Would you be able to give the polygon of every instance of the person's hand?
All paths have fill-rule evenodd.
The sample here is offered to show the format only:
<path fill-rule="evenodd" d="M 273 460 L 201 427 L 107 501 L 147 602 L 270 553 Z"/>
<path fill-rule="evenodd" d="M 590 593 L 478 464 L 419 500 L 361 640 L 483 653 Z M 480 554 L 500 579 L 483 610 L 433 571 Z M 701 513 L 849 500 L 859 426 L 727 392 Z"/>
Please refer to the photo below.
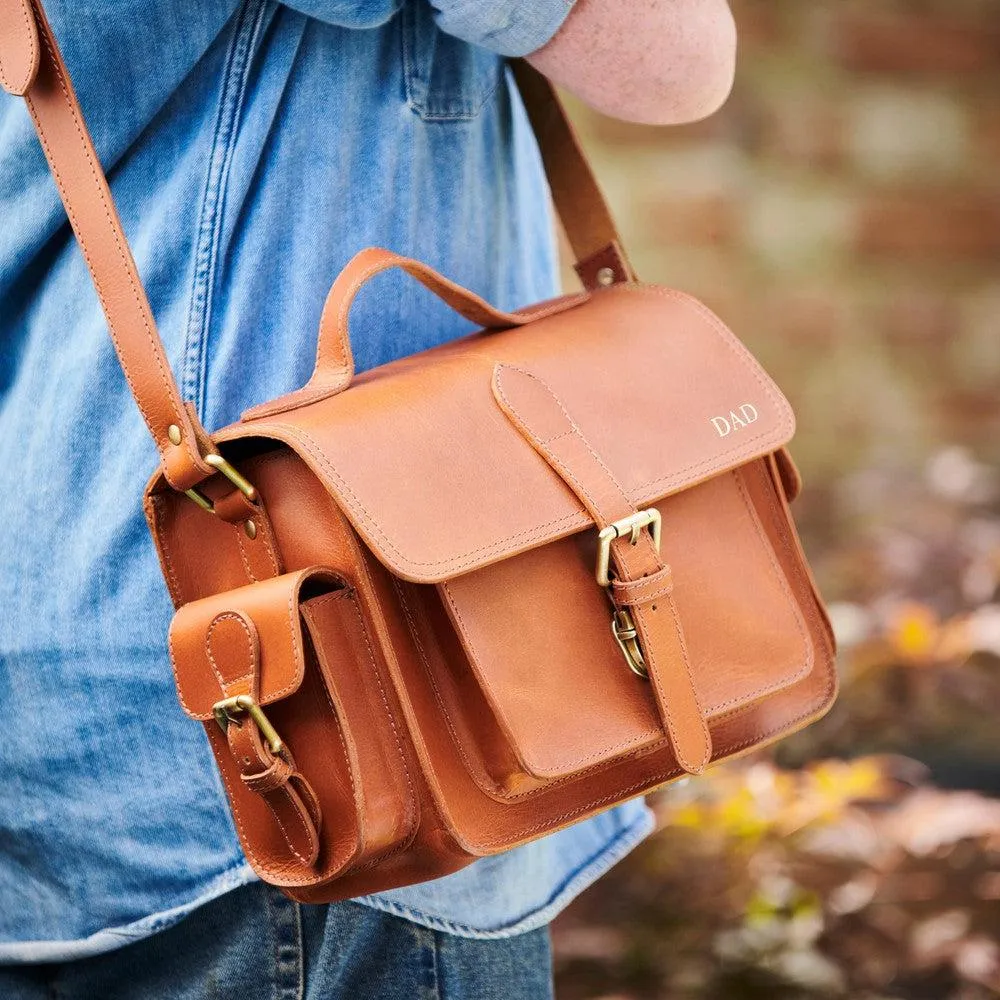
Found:
<path fill-rule="evenodd" d="M 698 120 L 717 110 L 729 95 L 733 80 L 736 54 L 736 28 L 726 0 L 579 0 L 559 31 L 548 44 L 526 58 L 536 69 L 599 111 L 621 119 L 652 124 L 674 124 Z"/>

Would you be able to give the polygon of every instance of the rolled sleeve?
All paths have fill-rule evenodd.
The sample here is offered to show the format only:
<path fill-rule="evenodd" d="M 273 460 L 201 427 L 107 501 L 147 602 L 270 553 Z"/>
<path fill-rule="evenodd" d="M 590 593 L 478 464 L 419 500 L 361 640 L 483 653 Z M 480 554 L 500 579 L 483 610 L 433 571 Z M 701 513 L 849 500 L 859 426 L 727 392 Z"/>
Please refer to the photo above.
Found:
<path fill-rule="evenodd" d="M 468 42 L 509 57 L 527 55 L 543 47 L 555 34 L 570 13 L 574 0 L 453 0 L 434 0 L 435 20 L 442 31 Z"/>

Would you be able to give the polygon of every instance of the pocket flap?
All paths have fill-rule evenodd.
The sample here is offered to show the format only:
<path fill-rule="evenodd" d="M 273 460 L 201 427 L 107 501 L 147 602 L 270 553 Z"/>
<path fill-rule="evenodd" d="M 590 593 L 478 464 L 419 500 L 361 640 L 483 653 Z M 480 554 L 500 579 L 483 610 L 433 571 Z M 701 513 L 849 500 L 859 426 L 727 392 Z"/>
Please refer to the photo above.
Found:
<path fill-rule="evenodd" d="M 190 602 L 177 610 L 169 630 L 170 654 L 182 707 L 190 717 L 204 721 L 213 717 L 213 705 L 233 692 L 233 686 L 242 684 L 260 705 L 270 704 L 296 691 L 302 683 L 305 666 L 300 602 L 346 586 L 343 580 L 329 569 L 313 567 Z"/>
<path fill-rule="evenodd" d="M 593 523 L 577 499 L 499 410 L 490 386 L 497 362 L 522 366 L 546 382 L 567 408 L 637 508 L 778 449 L 792 437 L 795 421 L 787 401 L 753 357 L 708 309 L 683 293 L 651 286 L 619 285 L 596 293 L 581 305 L 516 329 L 477 334 L 361 375 L 348 391 L 283 415 L 249 422 L 253 432 L 287 442 L 311 465 L 381 561 L 396 574 L 416 582 L 440 582 L 573 533 Z M 229 432 L 245 438 L 247 426 Z"/>

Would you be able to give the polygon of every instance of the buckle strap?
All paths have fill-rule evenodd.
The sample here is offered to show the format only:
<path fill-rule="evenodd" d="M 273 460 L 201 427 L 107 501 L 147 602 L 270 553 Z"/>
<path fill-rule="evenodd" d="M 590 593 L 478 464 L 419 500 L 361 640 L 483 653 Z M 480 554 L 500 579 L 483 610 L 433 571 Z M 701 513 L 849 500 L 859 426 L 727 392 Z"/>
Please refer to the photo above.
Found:
<path fill-rule="evenodd" d="M 213 705 L 213 714 L 228 743 L 245 785 L 265 799 L 291 855 L 303 865 L 312 866 L 318 858 L 321 817 L 316 797 L 307 780 L 297 770 L 290 752 L 258 703 L 260 680 L 260 643 L 256 627 L 248 616 L 238 611 L 228 610 L 216 615 L 209 624 L 205 640 L 206 654 L 225 697 Z"/>
<path fill-rule="evenodd" d="M 667 565 L 655 573 L 636 580 L 611 580 L 610 585 L 610 596 L 616 607 L 633 607 L 651 603 L 670 596 L 673 590 L 673 578 L 671 568 Z"/>
<path fill-rule="evenodd" d="M 253 717 L 247 716 L 248 722 L 227 725 L 226 735 L 230 749 L 240 769 L 241 779 L 248 789 L 261 797 L 269 808 L 290 855 L 289 866 L 294 866 L 295 862 L 307 867 L 314 866 L 319 856 L 321 815 L 317 797 L 306 779 L 297 769 L 289 750 L 283 745 L 277 755 L 273 754 L 259 726 L 248 721 Z"/>
<path fill-rule="evenodd" d="M 659 553 L 660 515 L 649 511 L 639 511 L 554 392 L 537 376 L 509 364 L 495 365 L 492 390 L 501 409 L 525 439 L 543 457 L 594 518 L 614 565 L 616 581 L 611 581 L 604 566 L 613 605 L 612 632 L 631 670 L 651 681 L 659 710 L 679 764 L 689 773 L 700 773 L 712 758 L 712 739 L 695 690 L 679 615 L 673 600 L 669 568 Z M 612 584 L 622 581 L 616 592 Z"/>

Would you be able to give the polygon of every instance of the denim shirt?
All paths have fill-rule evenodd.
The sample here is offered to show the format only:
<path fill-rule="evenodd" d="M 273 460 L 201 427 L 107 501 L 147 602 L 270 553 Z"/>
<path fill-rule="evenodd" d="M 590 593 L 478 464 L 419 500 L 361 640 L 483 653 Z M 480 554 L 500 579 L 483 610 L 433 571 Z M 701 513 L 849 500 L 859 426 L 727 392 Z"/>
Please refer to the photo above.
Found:
<path fill-rule="evenodd" d="M 570 0 L 364 0 L 202 0 L 198 3 L 46 0 L 180 385 L 210 429 L 236 420 L 243 409 L 302 385 L 311 371 L 322 302 L 334 276 L 357 250 L 374 243 L 420 258 L 505 309 L 550 297 L 557 286 L 552 226 L 537 150 L 501 59 L 543 46 L 567 16 Z M 0 94 L 0 720 L 0 961 L 57 961 L 103 952 L 172 924 L 198 905 L 254 877 L 242 855 L 203 730 L 179 709 L 164 645 L 171 609 L 138 501 L 157 457 L 116 362 L 103 318 L 22 101 Z M 649 831 L 649 813 L 636 802 L 441 880 L 372 896 L 364 902 L 439 929 L 470 936 L 504 936 L 540 925 Z M 463 321 L 402 276 L 384 275 L 365 288 L 351 316 L 358 368 L 373 366 L 467 332 Z"/>

